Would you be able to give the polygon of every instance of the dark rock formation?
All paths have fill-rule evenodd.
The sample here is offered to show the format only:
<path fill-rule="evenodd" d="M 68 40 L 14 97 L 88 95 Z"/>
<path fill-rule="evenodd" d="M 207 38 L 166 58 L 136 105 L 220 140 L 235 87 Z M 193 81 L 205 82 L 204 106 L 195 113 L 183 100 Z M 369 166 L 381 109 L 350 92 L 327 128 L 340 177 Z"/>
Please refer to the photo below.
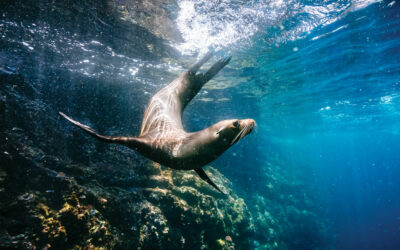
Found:
<path fill-rule="evenodd" d="M 25 1 L 21 0 L 13 1 L 5 0 L 0 3 L 0 7 L 4 18 L 15 21 L 30 23 L 34 22 L 49 25 L 54 29 L 72 31 L 75 38 L 96 39 L 104 43 L 110 44 L 116 51 L 126 54 L 132 54 L 137 57 L 149 59 L 158 59 L 179 54 L 172 47 L 168 46 L 168 42 L 173 41 L 181 41 L 180 33 L 174 26 L 172 19 L 173 12 L 178 9 L 175 1 L 137 0 L 116 1 L 112 0 L 88 1 L 81 1 L 77 0 L 63 1 L 42 0 L 38 1 L 31 0 Z"/>

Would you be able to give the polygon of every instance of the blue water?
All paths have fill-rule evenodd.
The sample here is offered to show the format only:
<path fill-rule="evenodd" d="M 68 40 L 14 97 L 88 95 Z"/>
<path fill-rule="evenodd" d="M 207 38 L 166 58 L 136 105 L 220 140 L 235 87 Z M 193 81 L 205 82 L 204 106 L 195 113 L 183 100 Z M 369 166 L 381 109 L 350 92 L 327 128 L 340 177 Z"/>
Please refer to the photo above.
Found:
<path fill-rule="evenodd" d="M 354 12 L 322 29 L 313 31 L 304 38 L 267 51 L 257 56 L 257 60 L 262 62 L 259 68 L 255 69 L 256 75 L 249 85 L 257 83 L 257 87 L 265 87 L 264 94 L 258 102 L 261 143 L 283 157 L 289 159 L 290 169 L 303 168 L 314 180 L 314 191 L 319 192 L 320 206 L 326 220 L 332 223 L 332 232 L 334 236 L 334 246 L 338 249 L 400 249 L 400 156 L 399 152 L 400 146 L 399 124 L 400 118 L 400 14 L 397 3 L 390 8 L 386 3 L 372 5 L 362 10 Z M 271 151 L 263 154 L 262 159 L 268 160 Z"/>
<path fill-rule="evenodd" d="M 210 48 L 217 50 L 217 57 L 232 55 L 231 63 L 200 92 L 184 113 L 183 121 L 185 128 L 192 131 L 201 129 L 223 119 L 235 118 L 254 118 L 258 124 L 255 131 L 232 148 L 212 164 L 231 181 L 238 195 L 250 202 L 264 197 L 266 204 L 265 210 L 282 208 L 282 218 L 290 219 L 276 222 L 304 242 L 289 244 L 290 249 L 308 249 L 309 243 L 314 247 L 340 249 L 400 249 L 400 7 L 399 1 L 288 1 L 284 3 L 280 1 L 196 1 L 177 1 L 180 8 L 171 15 L 182 34 L 182 41 L 168 43 L 177 51 L 157 54 L 146 43 L 157 38 L 141 31 L 134 35 L 145 39 L 125 44 L 126 40 L 118 36 L 120 31 L 106 20 L 99 20 L 88 14 L 87 25 L 74 26 L 73 22 L 62 25 L 56 22 L 51 25 L 45 21 L 55 16 L 38 11 L 37 19 L 16 21 L 18 13 L 3 15 L 0 25 L 1 40 L 0 63 L 2 75 L 22 74 L 38 91 L 34 108 L 42 109 L 50 107 L 55 117 L 60 109 L 109 134 L 132 134 L 139 131 L 141 114 L 149 98 Z M 103 148 L 93 150 L 93 141 L 82 140 L 77 147 L 65 153 L 63 143 L 54 147 L 54 151 L 60 150 L 74 160 L 90 161 L 91 151 L 107 152 Z M 320 233 L 310 224 L 292 218 L 288 208 L 294 204 L 306 215 L 312 210 L 316 217 L 308 217 L 325 225 Z M 258 231 L 251 246 L 257 247 L 266 233 Z M 35 120 L 35 127 L 47 126 Z M 293 185 L 279 185 L 282 180 Z M 133 154 L 121 149 L 117 153 Z"/>

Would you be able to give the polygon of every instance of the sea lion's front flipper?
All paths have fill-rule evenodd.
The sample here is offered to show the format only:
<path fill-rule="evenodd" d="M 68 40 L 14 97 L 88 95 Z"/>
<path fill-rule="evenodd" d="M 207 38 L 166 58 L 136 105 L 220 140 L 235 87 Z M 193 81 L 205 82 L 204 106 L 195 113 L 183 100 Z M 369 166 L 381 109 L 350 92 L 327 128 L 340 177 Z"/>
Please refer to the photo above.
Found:
<path fill-rule="evenodd" d="M 199 77 L 203 83 L 204 84 L 210 80 L 224 67 L 228 64 L 231 59 L 231 56 L 228 57 L 224 58 L 223 58 L 217 61 L 207 72 L 203 74 L 199 74 L 198 78 Z"/>
<path fill-rule="evenodd" d="M 218 188 L 211 180 L 207 175 L 203 169 L 201 168 L 197 168 L 199 169 L 195 169 L 196 173 L 204 180 L 216 189 L 223 194 L 226 194 Z"/>
<path fill-rule="evenodd" d="M 195 74 L 205 62 L 207 62 L 214 54 L 214 53 L 210 51 L 211 52 L 209 52 L 201 59 L 188 70 L 189 74 Z"/>
<path fill-rule="evenodd" d="M 73 124 L 80 128 L 93 137 L 98 139 L 104 142 L 112 143 L 116 143 L 132 147 L 136 150 L 136 147 L 139 147 L 140 142 L 141 144 L 140 138 L 132 137 L 122 137 L 106 136 L 98 134 L 97 132 L 90 127 L 79 122 L 74 120 L 65 114 L 61 112 L 59 112 L 60 115 Z"/>
<path fill-rule="evenodd" d="M 201 65 L 205 63 L 214 53 L 210 52 L 202 59 L 197 63 L 187 72 L 189 81 L 184 81 L 185 85 L 181 84 L 177 92 L 180 97 L 182 112 L 187 105 L 197 94 L 206 83 L 212 78 L 225 66 L 229 63 L 231 57 L 227 57 L 219 60 L 205 73 L 201 73 L 195 74 Z"/>

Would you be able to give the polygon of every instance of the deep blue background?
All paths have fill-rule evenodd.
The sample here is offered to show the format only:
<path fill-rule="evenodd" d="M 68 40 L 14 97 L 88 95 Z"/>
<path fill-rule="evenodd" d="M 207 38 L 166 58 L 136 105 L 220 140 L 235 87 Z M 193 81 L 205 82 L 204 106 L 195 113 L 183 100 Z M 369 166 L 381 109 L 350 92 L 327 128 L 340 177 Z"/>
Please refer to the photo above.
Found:
<path fill-rule="evenodd" d="M 260 114 L 258 121 L 264 147 L 276 151 L 260 155 L 265 161 L 274 153 L 288 159 L 289 167 L 295 169 L 304 168 L 304 172 L 313 177 L 313 187 L 319 198 L 321 212 L 321 219 L 325 219 L 332 227 L 333 245 L 338 249 L 400 249 L 400 119 L 400 12 L 398 3 L 391 6 L 383 2 L 352 13 L 325 28 L 314 31 L 304 39 L 288 43 L 259 56 L 259 60 L 264 60 L 263 66 L 255 71 L 269 79 L 257 79 L 257 84 L 264 83 L 269 92 L 264 95 L 258 106 Z"/>

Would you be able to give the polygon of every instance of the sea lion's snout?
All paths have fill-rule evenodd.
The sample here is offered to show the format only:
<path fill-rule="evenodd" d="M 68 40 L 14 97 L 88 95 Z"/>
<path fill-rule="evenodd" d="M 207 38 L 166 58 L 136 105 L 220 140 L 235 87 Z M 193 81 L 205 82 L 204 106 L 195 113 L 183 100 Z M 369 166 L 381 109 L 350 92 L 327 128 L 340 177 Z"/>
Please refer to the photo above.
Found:
<path fill-rule="evenodd" d="M 239 131 L 232 141 L 231 144 L 232 145 L 239 141 L 241 139 L 245 136 L 249 134 L 253 129 L 256 124 L 254 120 L 252 119 L 243 119 L 245 120 L 241 120 L 237 123 L 239 123 Z"/>
<path fill-rule="evenodd" d="M 256 123 L 254 119 L 245 119 L 241 121 L 241 127 L 242 129 L 247 128 L 247 133 L 245 134 L 249 134 L 253 129 L 256 125 Z"/>

